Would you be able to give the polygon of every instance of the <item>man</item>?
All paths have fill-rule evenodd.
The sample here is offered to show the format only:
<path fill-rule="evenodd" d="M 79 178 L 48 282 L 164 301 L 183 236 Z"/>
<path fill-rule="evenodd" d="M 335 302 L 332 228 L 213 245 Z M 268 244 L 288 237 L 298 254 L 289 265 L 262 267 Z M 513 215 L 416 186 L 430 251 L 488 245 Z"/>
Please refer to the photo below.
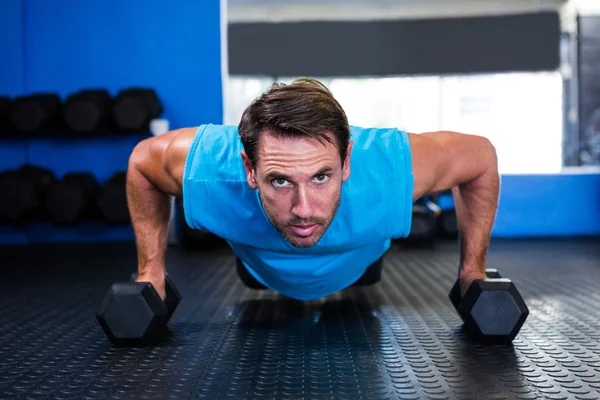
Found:
<path fill-rule="evenodd" d="M 127 193 L 138 252 L 138 281 L 151 282 L 164 300 L 165 253 L 168 223 L 170 212 L 168 195 L 182 196 L 186 221 L 192 228 L 209 230 L 227 241 L 250 275 L 263 285 L 290 297 L 307 300 L 323 297 L 352 285 L 390 247 L 390 238 L 406 237 L 410 231 L 412 202 L 425 195 L 452 188 L 460 231 L 460 259 L 458 272 L 463 295 L 472 280 L 484 278 L 487 249 L 498 201 L 499 179 L 495 149 L 488 139 L 478 136 L 445 131 L 415 134 L 393 129 L 367 129 L 349 126 L 345 113 L 328 89 L 315 79 L 300 78 L 289 84 L 275 84 L 246 109 L 238 127 L 206 125 L 178 130 L 142 141 L 130 156 L 127 180 Z"/>

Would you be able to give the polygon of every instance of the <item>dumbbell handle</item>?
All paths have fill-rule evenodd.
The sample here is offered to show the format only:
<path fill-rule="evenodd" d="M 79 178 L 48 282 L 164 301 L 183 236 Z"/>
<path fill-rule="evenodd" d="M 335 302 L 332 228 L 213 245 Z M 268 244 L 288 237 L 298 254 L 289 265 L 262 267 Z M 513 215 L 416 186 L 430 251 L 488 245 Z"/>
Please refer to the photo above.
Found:
<path fill-rule="evenodd" d="M 485 273 L 488 278 L 501 278 L 501 276 L 498 270 L 494 268 L 488 268 L 490 269 L 486 269 Z"/>

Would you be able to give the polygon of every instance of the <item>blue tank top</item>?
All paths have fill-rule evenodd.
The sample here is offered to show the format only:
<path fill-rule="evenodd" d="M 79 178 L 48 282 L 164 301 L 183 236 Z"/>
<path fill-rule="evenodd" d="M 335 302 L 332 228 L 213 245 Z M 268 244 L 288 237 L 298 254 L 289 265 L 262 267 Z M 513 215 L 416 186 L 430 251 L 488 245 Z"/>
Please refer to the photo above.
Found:
<path fill-rule="evenodd" d="M 270 223 L 261 205 L 258 192 L 249 187 L 240 151 L 244 150 L 236 126 L 203 125 L 198 128 L 187 156 L 182 184 L 185 221 L 191 228 L 207 230 L 225 239 L 237 257 L 241 259 L 251 275 L 264 285 L 286 296 L 302 300 L 310 300 L 324 297 L 347 287 L 356 281 L 370 264 L 383 255 L 390 247 L 391 239 L 408 236 L 411 226 L 413 183 L 411 152 L 407 133 L 394 128 L 386 129 L 369 129 L 351 126 L 351 138 L 354 142 L 350 160 L 351 172 L 349 179 L 343 183 L 339 208 L 329 227 L 316 245 L 308 248 L 295 248 Z"/>

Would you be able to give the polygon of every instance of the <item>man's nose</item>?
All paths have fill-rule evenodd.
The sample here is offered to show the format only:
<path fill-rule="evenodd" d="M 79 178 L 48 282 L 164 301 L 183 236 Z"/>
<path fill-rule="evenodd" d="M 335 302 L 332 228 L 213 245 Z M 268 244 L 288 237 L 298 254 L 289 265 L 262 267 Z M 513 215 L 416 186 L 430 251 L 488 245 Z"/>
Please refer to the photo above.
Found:
<path fill-rule="evenodd" d="M 305 188 L 299 187 L 296 193 L 295 200 L 293 205 L 292 212 L 295 216 L 306 219 L 313 216 L 313 208 L 310 201 L 310 195 L 309 191 Z"/>

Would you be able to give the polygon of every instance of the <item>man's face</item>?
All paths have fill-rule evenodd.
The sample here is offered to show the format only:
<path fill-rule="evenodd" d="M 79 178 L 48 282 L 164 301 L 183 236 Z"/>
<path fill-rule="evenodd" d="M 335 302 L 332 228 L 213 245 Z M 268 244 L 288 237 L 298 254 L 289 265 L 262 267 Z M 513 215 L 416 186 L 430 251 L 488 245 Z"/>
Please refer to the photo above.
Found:
<path fill-rule="evenodd" d="M 352 141 L 349 145 L 346 158 L 342 166 L 337 147 L 328 141 L 319 142 L 316 138 L 281 138 L 266 132 L 261 136 L 258 148 L 258 163 L 254 169 L 244 151 L 242 155 L 247 174 L 248 183 L 253 189 L 257 189 L 265 212 L 272 225 L 282 234 L 289 243 L 296 247 L 303 248 L 315 245 L 323 235 L 335 216 L 340 203 L 342 182 L 346 181 L 350 175 L 349 159 L 352 147 Z"/>

